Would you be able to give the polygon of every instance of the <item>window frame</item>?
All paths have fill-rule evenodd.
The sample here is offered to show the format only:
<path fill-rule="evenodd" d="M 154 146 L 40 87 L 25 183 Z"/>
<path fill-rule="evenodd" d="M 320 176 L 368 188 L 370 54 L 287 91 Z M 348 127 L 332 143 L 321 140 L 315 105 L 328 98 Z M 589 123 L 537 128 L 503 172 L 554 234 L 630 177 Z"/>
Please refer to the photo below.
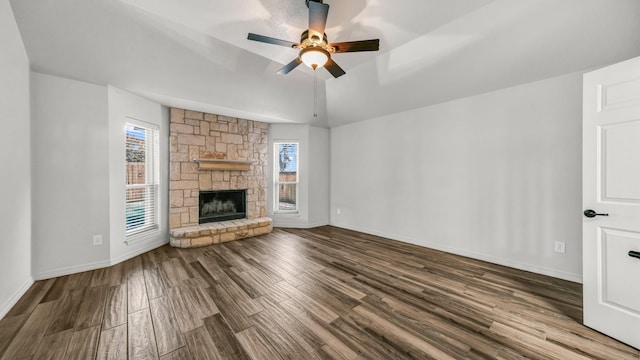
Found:
<path fill-rule="evenodd" d="M 124 168 L 125 166 L 125 200 L 124 204 L 125 208 L 125 243 L 159 231 L 160 227 L 160 209 L 159 205 L 160 197 L 160 138 L 160 129 L 158 125 L 132 118 L 127 117 L 124 126 L 125 148 Z M 128 162 L 126 156 L 128 143 L 127 132 L 130 127 L 144 129 L 145 133 L 145 137 L 151 135 L 151 142 L 145 141 L 145 161 L 144 165 L 145 175 L 145 180 L 144 184 L 127 184 L 128 172 Z M 152 193 L 152 213 L 150 216 L 145 210 L 145 224 L 148 220 L 150 224 L 131 229 L 127 229 L 128 224 L 127 219 L 127 192 L 132 189 L 149 189 Z M 146 194 L 143 201 L 148 202 Z M 152 149 L 147 148 L 151 143 Z"/>
<path fill-rule="evenodd" d="M 274 173 L 273 180 L 273 214 L 299 214 L 300 208 L 299 197 L 300 189 L 300 175 L 299 171 L 300 167 L 300 142 L 297 140 L 275 140 L 273 144 L 274 153 L 273 157 L 274 163 L 273 169 Z M 295 170 L 296 176 L 296 181 L 280 181 L 280 156 L 279 145 L 284 144 L 296 144 L 296 166 Z M 280 209 L 280 185 L 286 185 L 291 184 L 295 185 L 295 209 L 287 210 Z"/>

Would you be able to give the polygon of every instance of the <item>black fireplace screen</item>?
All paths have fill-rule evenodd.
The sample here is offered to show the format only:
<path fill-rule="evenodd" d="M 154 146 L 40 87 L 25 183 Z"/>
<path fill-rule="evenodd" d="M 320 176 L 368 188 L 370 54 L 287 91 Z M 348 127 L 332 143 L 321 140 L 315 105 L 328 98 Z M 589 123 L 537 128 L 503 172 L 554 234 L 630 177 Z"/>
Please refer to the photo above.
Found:
<path fill-rule="evenodd" d="M 222 221 L 236 219 L 246 218 L 246 189 L 242 190 L 231 190 L 209 191 L 200 191 L 199 200 L 199 224 L 210 222 Z"/>

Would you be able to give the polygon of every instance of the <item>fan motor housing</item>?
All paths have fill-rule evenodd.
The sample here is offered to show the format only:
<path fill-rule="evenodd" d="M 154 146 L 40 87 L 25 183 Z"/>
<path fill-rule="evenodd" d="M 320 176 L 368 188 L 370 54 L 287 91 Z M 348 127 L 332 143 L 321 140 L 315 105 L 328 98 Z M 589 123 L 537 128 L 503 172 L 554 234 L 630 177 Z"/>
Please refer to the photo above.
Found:
<path fill-rule="evenodd" d="M 333 48 L 328 45 L 328 40 L 325 32 L 322 37 L 324 38 L 320 39 L 316 36 L 309 37 L 309 32 L 310 31 L 306 30 L 302 32 L 301 37 L 299 49 L 304 49 L 310 47 L 319 47 L 329 52 L 333 52 Z"/>

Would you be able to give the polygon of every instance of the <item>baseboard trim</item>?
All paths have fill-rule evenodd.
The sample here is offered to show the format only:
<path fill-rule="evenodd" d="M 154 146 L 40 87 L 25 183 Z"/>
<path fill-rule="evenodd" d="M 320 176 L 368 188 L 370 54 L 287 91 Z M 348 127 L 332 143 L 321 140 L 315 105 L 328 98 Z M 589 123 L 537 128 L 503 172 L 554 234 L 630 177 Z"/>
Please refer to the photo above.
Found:
<path fill-rule="evenodd" d="M 131 251 L 121 255 L 117 257 L 112 258 L 109 265 L 114 265 L 127 260 L 144 253 L 155 249 L 165 245 L 169 243 L 169 239 L 163 240 L 165 239 L 159 241 L 157 240 L 146 243 L 147 244 L 138 243 L 135 245 L 143 245 Z"/>
<path fill-rule="evenodd" d="M 152 250 L 168 243 L 168 241 L 157 241 L 151 242 L 132 251 L 112 259 L 74 266 L 47 271 L 34 274 L 33 277 L 36 280 L 43 280 L 72 274 L 81 272 L 94 270 L 111 266 L 127 260 L 151 250 Z"/>
<path fill-rule="evenodd" d="M 101 261 L 85 264 L 79 265 L 63 268 L 51 270 L 34 274 L 34 280 L 43 280 L 72 274 L 81 272 L 94 270 L 110 266 L 112 264 L 107 260 L 103 260 L 105 261 Z"/>
<path fill-rule="evenodd" d="M 570 273 L 526 263 L 519 262 L 511 260 L 470 251 L 464 250 L 458 248 L 445 246 L 439 244 L 428 242 L 419 242 L 412 238 L 378 231 L 340 224 L 330 224 L 333 226 L 387 238 L 408 243 L 454 254 L 509 267 L 521 270 L 549 276 L 578 283 L 582 283 L 583 279 L 581 274 Z"/>
<path fill-rule="evenodd" d="M 0 307 L 0 319 L 3 319 L 6 315 L 11 309 L 20 299 L 24 295 L 34 282 L 33 278 L 29 276 L 26 282 L 11 295 Z"/>
<path fill-rule="evenodd" d="M 294 223 L 278 222 L 276 225 L 275 220 L 273 226 L 275 228 L 289 228 L 308 229 L 323 226 L 329 225 L 329 223 L 327 222 L 313 223 L 308 224 Z"/>

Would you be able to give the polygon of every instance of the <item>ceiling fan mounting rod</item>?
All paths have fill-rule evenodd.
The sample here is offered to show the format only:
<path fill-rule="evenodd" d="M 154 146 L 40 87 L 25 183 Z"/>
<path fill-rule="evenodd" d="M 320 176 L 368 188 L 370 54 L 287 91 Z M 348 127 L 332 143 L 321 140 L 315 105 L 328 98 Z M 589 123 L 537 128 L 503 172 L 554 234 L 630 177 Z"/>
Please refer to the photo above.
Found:
<path fill-rule="evenodd" d="M 322 0 L 305 0 L 305 3 L 308 8 L 309 6 L 309 2 L 311 1 L 322 4 L 323 3 Z"/>

